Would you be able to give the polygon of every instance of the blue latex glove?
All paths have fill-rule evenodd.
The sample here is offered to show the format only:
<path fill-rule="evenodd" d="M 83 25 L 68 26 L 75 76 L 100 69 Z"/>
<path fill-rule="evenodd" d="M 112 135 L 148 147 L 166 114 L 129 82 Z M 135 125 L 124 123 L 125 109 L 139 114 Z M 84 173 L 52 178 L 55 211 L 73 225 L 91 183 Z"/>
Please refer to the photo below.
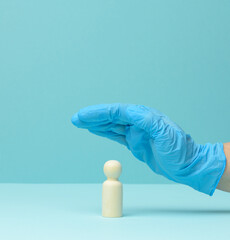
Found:
<path fill-rule="evenodd" d="M 103 104 L 91 106 L 82 109 L 72 117 L 72 123 L 79 128 L 84 128 L 97 135 L 119 142 L 127 147 L 137 159 L 144 162 L 156 173 L 164 176 L 176 182 L 188 185 L 199 191 L 212 196 L 224 171 L 226 163 L 226 158 L 223 149 L 223 143 L 212 144 L 208 143 L 204 145 L 196 144 L 193 140 L 190 135 L 186 134 L 180 127 L 173 122 L 165 115 L 155 109 L 140 105 L 114 103 L 116 104 Z"/>

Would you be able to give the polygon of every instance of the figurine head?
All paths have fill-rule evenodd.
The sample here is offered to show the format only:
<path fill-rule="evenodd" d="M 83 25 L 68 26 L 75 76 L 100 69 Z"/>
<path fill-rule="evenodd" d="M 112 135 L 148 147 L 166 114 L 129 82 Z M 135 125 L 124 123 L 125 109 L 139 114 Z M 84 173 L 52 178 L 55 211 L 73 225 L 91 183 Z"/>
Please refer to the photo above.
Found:
<path fill-rule="evenodd" d="M 107 178 L 118 179 L 121 173 L 122 169 L 120 162 L 119 162 L 116 160 L 111 160 L 107 161 L 104 165 L 104 172 Z"/>

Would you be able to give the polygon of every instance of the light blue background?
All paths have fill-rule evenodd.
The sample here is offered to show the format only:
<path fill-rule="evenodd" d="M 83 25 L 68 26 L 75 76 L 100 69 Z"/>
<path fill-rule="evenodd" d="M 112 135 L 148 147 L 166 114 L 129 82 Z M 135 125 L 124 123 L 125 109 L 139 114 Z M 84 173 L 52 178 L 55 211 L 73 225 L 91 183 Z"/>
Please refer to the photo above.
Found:
<path fill-rule="evenodd" d="M 86 183 L 101 182 L 105 180 L 102 169 L 105 161 L 115 159 L 121 161 L 123 168 L 121 179 L 124 183 L 163 183 L 170 182 L 155 174 L 144 164 L 135 159 L 128 150 L 116 143 L 90 134 L 86 131 L 75 128 L 70 121 L 72 115 L 81 108 L 93 104 L 118 102 L 142 104 L 159 109 L 176 122 L 199 143 L 212 142 L 229 142 L 230 126 L 229 95 L 230 81 L 230 1 L 202 0 L 174 0 L 142 1 L 80 0 L 42 0 L 38 1 L 24 0 L 0 0 L 0 178 L 0 182 L 67 183 Z"/>

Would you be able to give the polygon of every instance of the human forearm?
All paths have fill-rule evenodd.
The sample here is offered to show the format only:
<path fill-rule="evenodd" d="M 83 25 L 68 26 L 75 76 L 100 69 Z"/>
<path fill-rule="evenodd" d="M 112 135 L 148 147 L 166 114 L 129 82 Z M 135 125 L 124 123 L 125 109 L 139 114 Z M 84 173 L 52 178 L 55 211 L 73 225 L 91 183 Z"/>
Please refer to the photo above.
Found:
<path fill-rule="evenodd" d="M 224 151 L 226 158 L 226 165 L 225 170 L 221 178 L 217 187 L 217 189 L 228 192 L 230 192 L 230 142 L 222 144 L 224 145 Z"/>

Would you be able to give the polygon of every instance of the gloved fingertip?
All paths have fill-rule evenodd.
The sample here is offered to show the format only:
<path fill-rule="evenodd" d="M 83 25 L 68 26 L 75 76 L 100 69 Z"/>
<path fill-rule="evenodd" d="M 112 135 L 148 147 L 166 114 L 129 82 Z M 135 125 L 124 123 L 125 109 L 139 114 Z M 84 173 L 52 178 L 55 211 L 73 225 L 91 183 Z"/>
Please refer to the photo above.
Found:
<path fill-rule="evenodd" d="M 90 107 L 87 107 L 80 109 L 77 114 L 78 118 L 80 118 L 85 117 L 83 116 L 87 113 L 87 109 Z"/>
<path fill-rule="evenodd" d="M 81 125 L 81 123 L 78 116 L 78 113 L 77 113 L 73 115 L 71 119 L 72 124 L 76 126 L 76 127 L 80 127 Z"/>
<path fill-rule="evenodd" d="M 88 122 L 100 122 L 107 119 L 108 118 L 107 113 L 107 108 L 108 108 L 106 104 L 100 104 L 96 105 L 91 105 L 83 108 L 78 111 L 78 117 L 81 121 Z"/>

